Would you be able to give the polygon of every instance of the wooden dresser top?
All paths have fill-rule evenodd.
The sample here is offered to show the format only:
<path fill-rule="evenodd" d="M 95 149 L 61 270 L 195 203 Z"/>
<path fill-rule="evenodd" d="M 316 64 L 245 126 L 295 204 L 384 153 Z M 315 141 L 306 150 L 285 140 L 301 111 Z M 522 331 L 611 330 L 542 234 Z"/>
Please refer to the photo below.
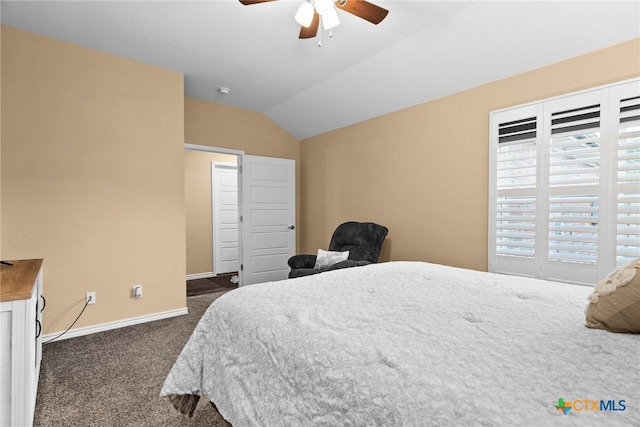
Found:
<path fill-rule="evenodd" d="M 33 286 L 43 261 L 42 259 L 32 259 L 30 260 L 24 260 L 6 261 L 14 265 L 0 265 L 0 302 L 21 300 L 30 298 Z"/>

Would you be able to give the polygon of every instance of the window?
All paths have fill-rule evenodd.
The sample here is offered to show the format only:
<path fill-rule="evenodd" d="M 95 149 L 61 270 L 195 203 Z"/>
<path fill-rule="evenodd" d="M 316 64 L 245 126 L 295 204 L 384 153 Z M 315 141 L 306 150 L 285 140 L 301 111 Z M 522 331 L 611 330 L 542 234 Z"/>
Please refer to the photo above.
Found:
<path fill-rule="evenodd" d="M 489 271 L 583 284 L 593 284 L 614 269 L 640 256 L 640 80 L 634 80 L 491 113 L 490 162 Z"/>

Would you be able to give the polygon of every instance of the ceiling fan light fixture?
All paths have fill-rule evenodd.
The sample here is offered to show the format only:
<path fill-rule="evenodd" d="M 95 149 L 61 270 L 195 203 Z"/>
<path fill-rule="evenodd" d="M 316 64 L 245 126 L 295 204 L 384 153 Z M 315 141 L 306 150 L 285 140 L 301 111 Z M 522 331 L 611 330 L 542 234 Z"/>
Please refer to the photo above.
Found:
<path fill-rule="evenodd" d="M 299 6 L 294 17 L 296 22 L 301 26 L 298 39 L 309 39 L 317 36 L 322 38 L 318 31 L 320 22 L 323 22 L 324 29 L 329 32 L 329 38 L 332 34 L 330 30 L 340 24 L 337 9 L 349 13 L 373 24 L 379 24 L 387 15 L 389 11 L 366 0 L 304 0 Z M 248 5 L 259 4 L 273 1 L 275 0 L 239 0 L 241 4 Z"/>
<path fill-rule="evenodd" d="M 329 30 L 335 27 L 340 24 L 339 18 L 336 10 L 332 8 L 330 11 L 322 15 L 322 19 L 323 27 L 325 30 Z"/>
<path fill-rule="evenodd" d="M 304 27 L 309 27 L 312 22 L 314 14 L 314 8 L 312 4 L 308 1 L 304 1 L 300 6 L 297 11 L 295 15 L 295 19 L 297 23 Z"/>
<path fill-rule="evenodd" d="M 332 0 L 315 0 L 315 8 L 319 15 L 323 16 L 323 18 L 325 14 L 331 13 L 331 11 L 335 12 L 334 6 Z"/>

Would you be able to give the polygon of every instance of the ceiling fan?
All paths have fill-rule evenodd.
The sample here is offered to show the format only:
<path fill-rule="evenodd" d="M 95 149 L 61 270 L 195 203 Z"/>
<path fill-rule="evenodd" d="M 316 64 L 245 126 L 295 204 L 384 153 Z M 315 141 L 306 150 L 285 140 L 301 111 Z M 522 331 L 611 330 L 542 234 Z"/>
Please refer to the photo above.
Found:
<path fill-rule="evenodd" d="M 299 39 L 306 39 L 315 37 L 317 33 L 321 19 L 325 30 L 329 30 L 339 24 L 339 19 L 335 9 L 338 8 L 361 18 L 376 25 L 382 21 L 388 14 L 388 10 L 364 0 L 337 0 L 334 2 L 331 0 L 305 0 L 300 6 L 295 17 L 296 21 L 302 26 L 299 35 Z M 250 5 L 269 2 L 274 0 L 238 0 L 244 5 Z"/>

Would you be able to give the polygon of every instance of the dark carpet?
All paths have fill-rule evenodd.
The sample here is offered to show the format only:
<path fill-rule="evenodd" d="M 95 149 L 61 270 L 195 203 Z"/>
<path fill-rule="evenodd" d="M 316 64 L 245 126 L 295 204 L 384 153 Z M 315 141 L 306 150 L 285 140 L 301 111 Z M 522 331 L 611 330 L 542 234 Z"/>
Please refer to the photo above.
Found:
<path fill-rule="evenodd" d="M 188 419 L 176 411 L 168 400 L 158 395 L 168 373 L 199 320 L 211 303 L 226 291 L 187 297 L 187 303 L 189 314 L 51 343 L 44 345 L 34 422 L 34 426 L 63 426 L 67 427 L 106 426 L 222 426 L 219 416 L 205 398 L 201 399 L 192 419 Z"/>

